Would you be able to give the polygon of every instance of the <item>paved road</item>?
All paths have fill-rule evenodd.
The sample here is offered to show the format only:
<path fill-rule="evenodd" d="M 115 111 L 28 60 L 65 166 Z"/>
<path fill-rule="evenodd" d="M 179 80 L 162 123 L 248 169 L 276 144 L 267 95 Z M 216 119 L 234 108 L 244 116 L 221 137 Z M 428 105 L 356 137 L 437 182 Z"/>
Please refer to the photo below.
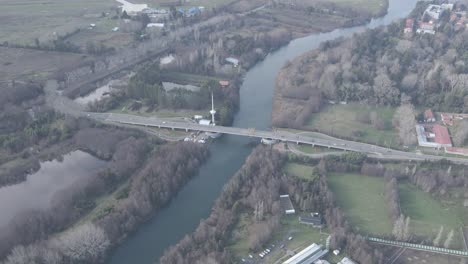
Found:
<path fill-rule="evenodd" d="M 260 138 L 268 138 L 280 141 L 301 144 L 306 144 L 314 146 L 318 146 L 357 152 L 366 153 L 376 157 L 401 160 L 401 159 L 418 161 L 425 160 L 440 160 L 444 158 L 456 163 L 468 164 L 468 159 L 451 157 L 443 157 L 395 150 L 387 148 L 364 143 L 344 140 L 330 137 L 325 138 L 321 137 L 306 136 L 283 131 L 272 131 L 258 130 L 251 128 L 243 128 L 219 126 L 206 126 L 188 122 L 178 122 L 152 117 L 144 117 L 126 114 L 104 113 L 82 113 L 89 117 L 104 122 L 150 127 L 177 129 L 189 131 L 199 131 L 212 132 L 242 136 Z"/>
<path fill-rule="evenodd" d="M 83 106 L 78 105 L 77 103 L 59 94 L 56 89 L 57 85 L 56 82 L 48 82 L 45 88 L 46 93 L 47 103 L 55 109 L 60 112 L 74 116 L 82 116 L 94 119 L 98 121 L 117 124 L 176 129 L 191 131 L 199 131 L 212 132 L 258 138 L 269 138 L 284 142 L 289 142 L 299 144 L 305 144 L 349 151 L 359 152 L 368 154 L 373 157 L 380 158 L 400 160 L 413 160 L 417 161 L 426 160 L 440 160 L 444 158 L 455 163 L 468 164 L 468 159 L 452 157 L 445 157 L 409 152 L 400 151 L 369 144 L 344 140 L 327 136 L 309 134 L 305 135 L 301 133 L 297 134 L 285 131 L 273 131 L 257 130 L 253 128 L 242 128 L 219 126 L 205 126 L 190 122 L 165 119 L 154 117 L 146 117 L 124 114 L 84 112 Z"/>

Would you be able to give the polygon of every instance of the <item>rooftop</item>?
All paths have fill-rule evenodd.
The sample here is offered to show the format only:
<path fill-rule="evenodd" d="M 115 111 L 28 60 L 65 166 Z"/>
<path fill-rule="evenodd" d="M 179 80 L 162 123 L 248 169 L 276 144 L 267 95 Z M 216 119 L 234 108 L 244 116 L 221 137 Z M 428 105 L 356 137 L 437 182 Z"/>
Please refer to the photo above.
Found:
<path fill-rule="evenodd" d="M 295 212 L 295 210 L 289 197 L 289 195 L 280 195 L 280 202 L 281 206 L 287 215 L 288 214 L 294 214 Z"/>
<path fill-rule="evenodd" d="M 437 143 L 445 145 L 452 144 L 449 132 L 447 128 L 443 126 L 437 124 L 432 127 L 435 137 L 434 141 Z"/>

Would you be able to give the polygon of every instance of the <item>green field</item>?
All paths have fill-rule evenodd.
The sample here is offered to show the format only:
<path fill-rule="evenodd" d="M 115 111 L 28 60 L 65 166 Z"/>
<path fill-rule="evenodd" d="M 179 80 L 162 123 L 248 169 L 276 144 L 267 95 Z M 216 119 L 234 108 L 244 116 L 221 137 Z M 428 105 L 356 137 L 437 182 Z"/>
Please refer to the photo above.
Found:
<path fill-rule="evenodd" d="M 37 1 L 31 0 L 5 0 L 1 2 L 0 15 L 0 21 L 2 25 L 0 29 L 0 42 L 7 41 L 11 43 L 28 44 L 34 44 L 34 39 L 44 40 L 53 38 L 54 31 L 58 35 L 63 35 L 79 28 L 85 28 L 91 23 L 98 23 L 104 18 L 100 18 L 102 12 L 111 12 L 111 8 L 119 6 L 117 2 L 109 0 L 69 0 L 65 1 L 61 0 Z"/>
<path fill-rule="evenodd" d="M 341 7 L 349 8 L 357 11 L 369 13 L 373 15 L 377 15 L 383 11 L 387 6 L 388 5 L 388 1 L 384 0 L 320 0 L 320 2 L 325 3 L 331 3 Z"/>
<path fill-rule="evenodd" d="M 339 137 L 350 138 L 360 141 L 391 147 L 395 147 L 399 145 L 397 131 L 393 129 L 391 124 L 395 109 L 393 108 L 385 107 L 377 108 L 355 103 L 351 103 L 346 105 L 334 105 L 328 106 L 319 113 L 312 115 L 306 127 L 310 129 L 318 130 L 320 132 Z M 371 112 L 376 112 L 379 118 L 381 118 L 385 124 L 385 130 L 378 130 L 370 124 L 360 122 L 356 120 L 358 115 L 360 115 Z M 356 132 L 360 132 L 361 136 L 356 136 Z"/>
<path fill-rule="evenodd" d="M 336 198 L 337 206 L 343 209 L 349 222 L 357 231 L 363 234 L 387 235 L 392 233 L 392 223 L 388 216 L 388 212 L 384 196 L 384 182 L 383 178 L 372 177 L 355 174 L 332 173 L 328 175 L 328 181 L 329 187 L 333 192 Z"/>
<path fill-rule="evenodd" d="M 312 166 L 289 162 L 285 167 L 285 171 L 287 175 L 296 177 L 310 181 L 318 177 L 318 176 L 314 171 L 314 167 Z"/>
<path fill-rule="evenodd" d="M 444 205 L 432 197 L 431 194 L 424 192 L 408 182 L 401 182 L 399 187 L 402 213 L 410 217 L 412 221 L 411 228 L 412 228 L 411 232 L 418 236 L 424 237 L 430 240 L 433 240 L 439 231 L 440 226 L 444 226 L 444 234 L 443 241 L 447 233 L 452 229 L 454 230 L 455 234 L 452 246 L 455 249 L 463 248 L 462 245 L 462 237 L 459 231 L 460 227 L 463 226 L 464 212 L 457 207 Z"/>

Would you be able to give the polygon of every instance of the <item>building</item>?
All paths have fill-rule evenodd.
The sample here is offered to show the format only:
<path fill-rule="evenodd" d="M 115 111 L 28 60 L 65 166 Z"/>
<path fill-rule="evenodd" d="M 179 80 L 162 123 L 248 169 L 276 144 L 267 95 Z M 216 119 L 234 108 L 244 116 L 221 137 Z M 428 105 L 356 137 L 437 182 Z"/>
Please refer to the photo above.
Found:
<path fill-rule="evenodd" d="M 336 264 L 357 264 L 357 263 L 350 259 L 351 258 L 345 257 L 341 260 L 341 261 Z"/>
<path fill-rule="evenodd" d="M 280 202 L 281 206 L 285 212 L 285 214 L 295 214 L 295 210 L 290 199 L 289 195 L 280 195 Z"/>
<path fill-rule="evenodd" d="M 417 137 L 419 146 L 426 147 L 439 148 L 452 147 L 451 139 L 447 128 L 443 126 L 437 124 L 435 125 L 416 125 Z"/>
<path fill-rule="evenodd" d="M 333 249 L 333 253 L 336 257 L 337 256 L 340 254 L 340 250 L 336 249 L 334 251 Z"/>
<path fill-rule="evenodd" d="M 421 22 L 419 23 L 419 27 L 416 32 L 419 34 L 435 34 L 435 26 L 432 20 L 428 22 Z"/>
<path fill-rule="evenodd" d="M 426 111 L 425 109 L 424 116 L 424 121 L 427 123 L 431 123 L 436 121 L 435 116 L 432 110 L 431 109 L 427 109 Z"/>
<path fill-rule="evenodd" d="M 284 262 L 282 263 L 285 264 L 312 264 L 321 258 L 328 253 L 328 250 L 323 250 L 321 245 L 318 245 L 314 243 L 313 244 L 307 247 Z"/>
<path fill-rule="evenodd" d="M 311 213 L 310 215 L 304 216 L 299 216 L 299 222 L 303 224 L 311 225 L 311 226 L 319 228 L 323 227 L 323 219 L 320 214 L 316 213 Z"/>
<path fill-rule="evenodd" d="M 211 125 L 211 120 L 205 119 L 201 119 L 200 121 L 199 119 L 199 123 L 200 125 L 204 125 L 208 126 Z"/>
<path fill-rule="evenodd" d="M 319 260 L 314 263 L 315 264 L 329 264 L 331 263 L 326 260 Z"/>
<path fill-rule="evenodd" d="M 148 25 L 147 23 L 147 28 L 164 28 L 165 26 L 165 24 L 163 23 L 149 23 Z"/>
<path fill-rule="evenodd" d="M 424 15 L 427 15 L 432 18 L 436 20 L 438 20 L 439 19 L 441 14 L 444 9 L 439 5 L 429 5 L 426 9 L 424 13 Z"/>
<path fill-rule="evenodd" d="M 234 67 L 237 67 L 239 64 L 239 60 L 235 58 L 231 57 L 229 57 L 225 59 L 226 61 L 234 65 Z"/>
<path fill-rule="evenodd" d="M 405 26 L 404 31 L 405 34 L 408 34 L 413 32 L 414 24 L 414 20 L 410 18 L 407 18 L 405 22 Z"/>
<path fill-rule="evenodd" d="M 222 87 L 226 87 L 230 85 L 230 82 L 226 80 L 223 80 L 219 81 L 220 86 Z"/>

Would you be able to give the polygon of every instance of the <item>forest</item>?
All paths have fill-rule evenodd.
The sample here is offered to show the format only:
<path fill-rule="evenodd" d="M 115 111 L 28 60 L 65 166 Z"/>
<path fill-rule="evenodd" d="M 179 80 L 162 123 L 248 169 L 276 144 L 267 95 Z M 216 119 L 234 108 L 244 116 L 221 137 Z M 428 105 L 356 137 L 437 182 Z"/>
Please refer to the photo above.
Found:
<path fill-rule="evenodd" d="M 327 102 L 357 102 L 364 104 L 379 106 L 388 106 L 413 105 L 417 107 L 429 107 L 437 111 L 468 112 L 468 93 L 466 80 L 468 75 L 468 56 L 467 49 L 468 31 L 455 25 L 448 12 L 444 12 L 441 16 L 436 34 L 412 34 L 404 33 L 405 21 L 396 22 L 388 26 L 369 30 L 346 39 L 340 39 L 324 43 L 318 49 L 301 56 L 285 66 L 277 78 L 277 83 L 274 108 L 274 122 L 276 126 L 303 127 L 312 113 L 319 112 Z M 420 17 L 427 3 L 420 3 L 410 16 L 416 20 Z M 460 9 L 467 8 L 461 4 Z"/>

